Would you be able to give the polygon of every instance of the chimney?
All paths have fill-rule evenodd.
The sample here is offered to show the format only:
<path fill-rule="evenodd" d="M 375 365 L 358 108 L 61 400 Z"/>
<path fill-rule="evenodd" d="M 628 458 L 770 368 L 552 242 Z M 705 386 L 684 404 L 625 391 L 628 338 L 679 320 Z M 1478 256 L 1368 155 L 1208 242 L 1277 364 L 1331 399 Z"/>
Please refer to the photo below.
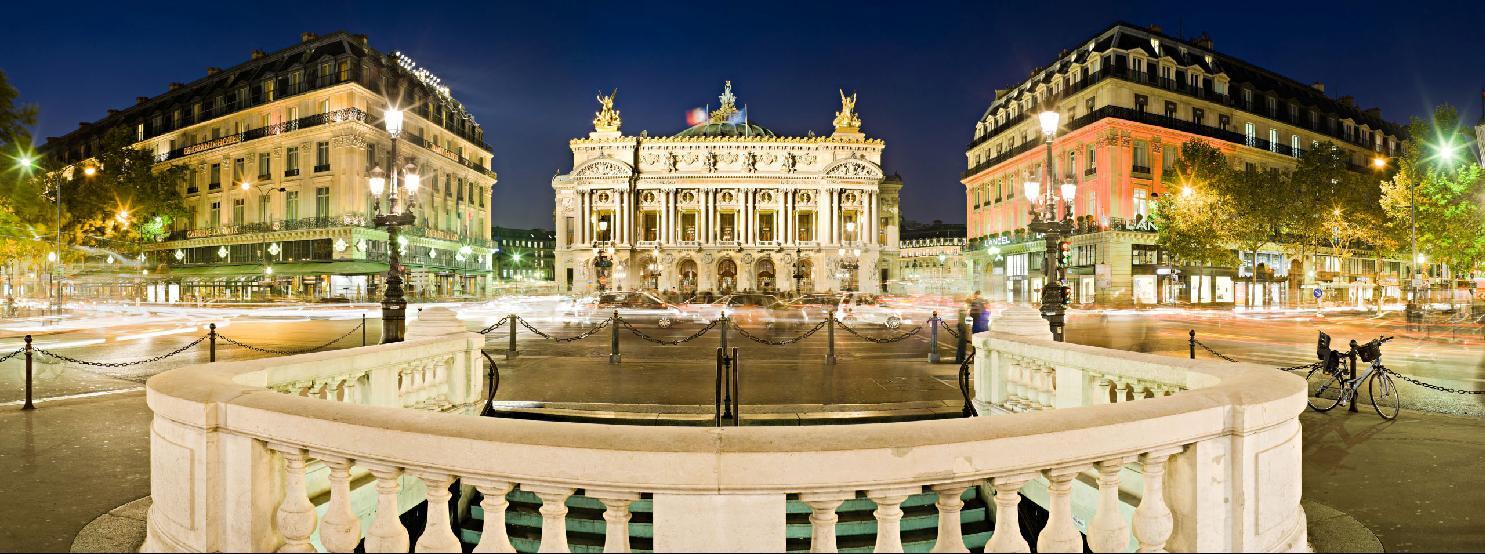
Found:
<path fill-rule="evenodd" d="M 92 124 L 89 122 L 79 122 L 78 124 L 79 128 L 86 128 L 90 126 Z"/>
<path fill-rule="evenodd" d="M 149 97 L 145 96 L 136 96 L 136 105 L 141 105 L 149 101 Z"/>
<path fill-rule="evenodd" d="M 169 84 L 169 90 L 172 91 L 180 89 L 185 86 L 181 83 L 177 82 L 173 82 Z"/>
<path fill-rule="evenodd" d="M 307 43 L 312 41 L 316 39 L 317 35 L 312 32 L 301 32 L 301 43 Z"/>
<path fill-rule="evenodd" d="M 106 110 L 108 116 L 112 116 L 118 113 L 119 113 L 120 110 L 111 108 Z"/>
<path fill-rule="evenodd" d="M 263 50 L 259 49 L 254 49 L 251 54 L 251 60 L 256 60 L 262 58 L 266 56 L 266 54 Z"/>
<path fill-rule="evenodd" d="M 363 34 L 352 35 L 361 46 L 369 46 L 369 41 L 367 35 Z"/>
<path fill-rule="evenodd" d="M 213 76 L 221 72 L 221 69 L 218 67 L 207 67 L 207 76 Z"/>
<path fill-rule="evenodd" d="M 1193 44 L 1198 47 L 1207 50 L 1213 50 L 1213 42 L 1206 32 L 1202 32 L 1202 34 L 1193 41 Z"/>
<path fill-rule="evenodd" d="M 1326 88 L 1324 83 L 1316 81 L 1311 84 L 1311 88 L 1322 93 L 1325 93 Z"/>
<path fill-rule="evenodd" d="M 994 99 L 999 99 L 1004 97 L 1008 91 L 1008 89 L 995 89 L 994 94 Z"/>
<path fill-rule="evenodd" d="M 1163 34 L 1163 29 L 1160 25 L 1156 24 L 1152 24 L 1147 28 L 1150 32 L 1158 34 Z"/>
<path fill-rule="evenodd" d="M 1362 112 L 1366 115 L 1377 120 L 1382 120 L 1381 112 L 1380 108 L 1374 107 L 1365 110 Z"/>
<path fill-rule="evenodd" d="M 1353 96 L 1343 96 L 1339 98 L 1339 102 L 1344 106 L 1351 107 L 1355 107 L 1355 101 Z"/>

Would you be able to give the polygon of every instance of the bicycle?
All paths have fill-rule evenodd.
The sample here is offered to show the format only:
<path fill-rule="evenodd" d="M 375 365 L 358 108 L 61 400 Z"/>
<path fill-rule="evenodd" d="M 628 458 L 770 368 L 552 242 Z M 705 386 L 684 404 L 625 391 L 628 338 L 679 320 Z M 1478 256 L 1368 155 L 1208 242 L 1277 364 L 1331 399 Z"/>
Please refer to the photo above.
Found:
<path fill-rule="evenodd" d="M 1359 346 L 1355 340 L 1350 340 L 1350 349 L 1345 355 L 1349 358 L 1354 354 L 1370 364 L 1366 372 L 1355 378 L 1349 378 L 1346 364 L 1342 363 L 1342 353 L 1330 348 L 1330 336 L 1320 331 L 1317 343 L 1317 355 L 1324 363 L 1310 371 L 1306 376 L 1310 393 L 1308 403 L 1311 408 L 1320 412 L 1326 412 L 1345 402 L 1355 401 L 1359 395 L 1360 384 L 1366 382 L 1372 405 L 1377 414 L 1387 420 L 1395 420 L 1400 410 L 1400 398 L 1394 381 L 1382 365 L 1380 345 L 1395 338 L 1390 336 L 1380 337 Z M 1327 392 L 1334 393 L 1334 398 L 1326 397 Z"/>

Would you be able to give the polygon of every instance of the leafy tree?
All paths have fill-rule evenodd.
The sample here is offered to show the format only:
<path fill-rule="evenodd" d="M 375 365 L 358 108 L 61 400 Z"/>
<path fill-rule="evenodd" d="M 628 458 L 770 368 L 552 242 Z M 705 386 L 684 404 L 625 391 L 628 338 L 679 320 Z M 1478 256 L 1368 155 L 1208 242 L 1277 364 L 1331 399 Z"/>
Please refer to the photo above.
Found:
<path fill-rule="evenodd" d="M 1485 259 L 1485 174 L 1480 165 L 1470 158 L 1467 133 L 1462 128 L 1457 111 L 1450 105 L 1437 107 L 1429 120 L 1414 118 L 1408 127 L 1408 135 L 1414 139 L 1405 143 L 1403 153 L 1398 160 L 1396 174 L 1382 185 L 1380 204 L 1392 224 L 1392 234 L 1399 244 L 1407 245 L 1411 229 L 1410 206 L 1416 203 L 1417 242 L 1419 251 L 1433 261 L 1447 264 L 1463 275 L 1479 269 Z"/>
<path fill-rule="evenodd" d="M 127 129 L 113 129 L 104 135 L 94 167 L 95 175 L 87 176 L 80 171 L 74 171 L 70 179 L 63 183 L 63 203 L 71 220 L 64 222 L 64 231 L 72 235 L 74 244 L 104 245 L 158 239 L 170 220 L 184 214 L 185 208 L 179 187 L 186 170 L 184 166 L 156 167 L 153 154 L 147 150 L 135 148 Z"/>
<path fill-rule="evenodd" d="M 1349 264 L 1343 262 L 1358 248 L 1369 248 L 1381 253 L 1391 252 L 1396 245 L 1387 231 L 1386 219 L 1380 203 L 1381 192 L 1380 177 L 1375 174 L 1358 173 L 1349 168 L 1349 154 L 1329 141 L 1319 144 L 1304 153 L 1294 171 L 1289 174 L 1280 215 L 1287 249 L 1293 258 L 1304 259 L 1326 247 L 1342 261 L 1341 268 L 1343 276 Z"/>
<path fill-rule="evenodd" d="M 1214 184 L 1230 178 L 1232 172 L 1224 154 L 1204 141 L 1194 140 L 1181 145 L 1174 173 L 1166 172 L 1166 190 L 1171 191 L 1161 198 L 1152 216 L 1158 230 L 1156 243 L 1181 265 L 1210 266 L 1227 266 L 1236 264 L 1237 260 L 1230 247 L 1232 233 L 1223 196 L 1215 193 L 1218 187 Z"/>
<path fill-rule="evenodd" d="M 0 154 L 0 205 L 0 263 L 9 267 L 9 274 L 14 275 L 18 260 L 31 259 L 38 255 L 44 255 L 45 248 L 35 241 L 36 230 L 23 215 L 29 206 L 29 201 L 36 198 L 29 189 L 33 184 L 34 171 L 19 164 L 19 158 L 30 157 L 30 133 L 26 127 L 35 123 L 36 107 L 16 104 L 19 93 L 9 82 L 4 72 L 0 69 Z"/>

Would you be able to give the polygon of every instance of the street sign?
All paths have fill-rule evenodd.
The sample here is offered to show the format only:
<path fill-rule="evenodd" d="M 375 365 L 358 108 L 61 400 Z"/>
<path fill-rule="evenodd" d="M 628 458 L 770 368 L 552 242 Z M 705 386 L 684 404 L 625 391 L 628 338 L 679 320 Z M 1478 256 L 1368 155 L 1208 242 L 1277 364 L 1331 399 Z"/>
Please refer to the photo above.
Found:
<path fill-rule="evenodd" d="M 1320 299 L 1322 295 L 1322 290 L 1318 287 L 1317 287 L 1313 289 L 1313 294 L 1314 298 L 1319 299 Z"/>

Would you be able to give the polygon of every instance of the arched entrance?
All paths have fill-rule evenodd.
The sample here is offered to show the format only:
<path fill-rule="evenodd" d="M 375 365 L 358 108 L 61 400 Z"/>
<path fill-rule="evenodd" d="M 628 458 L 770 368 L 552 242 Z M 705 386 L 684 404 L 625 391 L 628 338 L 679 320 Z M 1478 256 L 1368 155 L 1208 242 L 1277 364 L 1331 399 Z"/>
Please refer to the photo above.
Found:
<path fill-rule="evenodd" d="M 759 291 L 770 292 L 776 290 L 776 276 L 774 262 L 768 258 L 762 258 L 755 265 L 755 282 Z"/>
<path fill-rule="evenodd" d="M 718 262 L 717 270 L 718 278 L 718 290 L 720 294 L 729 294 L 734 291 L 737 283 L 737 265 L 731 258 L 724 258 Z"/>
<path fill-rule="evenodd" d="M 802 258 L 796 262 L 794 275 L 792 275 L 797 293 L 806 293 L 813 292 L 814 288 L 813 277 L 813 264 L 811 260 Z"/>
<path fill-rule="evenodd" d="M 678 290 L 683 296 L 688 298 L 696 294 L 698 285 L 698 271 L 696 262 L 688 258 L 681 261 L 678 265 Z"/>

